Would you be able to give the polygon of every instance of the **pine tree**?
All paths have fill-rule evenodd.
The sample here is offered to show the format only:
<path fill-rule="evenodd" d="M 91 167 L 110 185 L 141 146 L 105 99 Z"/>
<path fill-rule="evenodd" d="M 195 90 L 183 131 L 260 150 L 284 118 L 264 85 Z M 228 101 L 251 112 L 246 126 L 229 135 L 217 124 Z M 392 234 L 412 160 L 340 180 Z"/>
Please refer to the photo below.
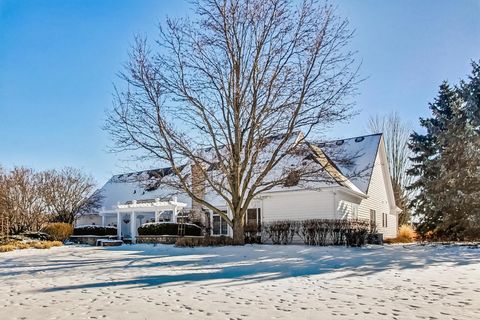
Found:
<path fill-rule="evenodd" d="M 415 156 L 411 158 L 413 165 L 408 174 L 415 176 L 417 180 L 409 187 L 418 193 L 414 199 L 415 213 L 419 220 L 418 232 L 423 235 L 432 232 L 436 237 L 451 240 L 480 239 L 480 64 L 472 63 L 473 70 L 468 82 L 462 81 L 459 87 L 451 88 L 446 82 L 441 85 L 438 97 L 430 106 L 433 117 L 428 119 L 420 119 L 420 123 L 426 130 L 425 134 L 414 133 L 411 137 L 410 146 Z"/>
<path fill-rule="evenodd" d="M 452 117 L 452 105 L 456 98 L 456 94 L 446 81 L 440 87 L 438 97 L 429 106 L 432 113 L 433 117 L 425 119 L 420 118 L 420 124 L 426 131 L 425 135 L 415 132 L 411 135 L 409 146 L 415 156 L 410 158 L 412 166 L 407 173 L 417 178 L 409 188 L 416 191 L 416 195 L 411 204 L 415 209 L 414 215 L 419 221 L 417 230 L 421 235 L 425 235 L 429 232 L 437 232 L 436 228 L 443 222 L 443 213 L 436 205 L 436 200 L 434 196 L 439 177 L 441 163 L 440 158 L 441 150 L 438 140 L 439 134 L 447 130 L 447 125 Z"/>
<path fill-rule="evenodd" d="M 466 107 L 467 117 L 469 122 L 477 132 L 480 132 L 480 61 L 475 63 L 475 60 L 472 64 L 472 73 L 469 77 L 469 82 L 461 81 L 460 86 L 460 93 L 462 97 L 466 103 Z"/>
<path fill-rule="evenodd" d="M 444 234 L 453 240 L 480 239 L 480 64 L 472 63 L 473 70 L 468 82 L 461 81 L 458 91 L 458 99 L 452 109 L 453 119 L 448 125 L 447 130 L 439 136 L 439 143 L 443 148 L 441 160 L 442 164 L 440 173 L 437 196 L 440 209 L 444 212 L 445 219 L 441 227 Z"/>

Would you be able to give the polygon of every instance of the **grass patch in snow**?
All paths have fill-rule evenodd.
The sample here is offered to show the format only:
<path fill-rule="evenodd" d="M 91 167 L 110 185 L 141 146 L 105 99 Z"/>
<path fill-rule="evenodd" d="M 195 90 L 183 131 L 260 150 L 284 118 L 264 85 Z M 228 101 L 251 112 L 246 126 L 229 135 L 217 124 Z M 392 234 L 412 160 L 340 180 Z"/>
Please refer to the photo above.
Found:
<path fill-rule="evenodd" d="M 59 241 L 30 241 L 26 242 L 20 241 L 13 241 L 11 242 L 6 244 L 0 245 L 0 252 L 8 252 L 16 250 L 29 249 L 29 248 L 42 249 L 49 249 L 53 247 L 63 246 L 63 243 Z"/>

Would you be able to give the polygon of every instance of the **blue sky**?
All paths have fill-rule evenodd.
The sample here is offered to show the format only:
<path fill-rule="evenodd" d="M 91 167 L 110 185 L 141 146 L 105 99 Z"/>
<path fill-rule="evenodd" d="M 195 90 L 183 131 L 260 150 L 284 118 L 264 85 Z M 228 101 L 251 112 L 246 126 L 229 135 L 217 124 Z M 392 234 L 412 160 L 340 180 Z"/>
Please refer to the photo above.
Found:
<path fill-rule="evenodd" d="M 0 0 L 0 165 L 7 168 L 17 165 L 32 167 L 39 170 L 67 166 L 79 167 L 95 177 L 100 185 L 113 174 L 143 168 L 141 164 L 125 161 L 124 156 L 108 153 L 109 136 L 102 130 L 106 110 L 111 107 L 112 84 L 117 80 L 116 75 L 125 61 L 134 34 L 140 33 L 152 37 L 156 36 L 158 23 L 167 16 L 183 16 L 189 14 L 189 3 L 182 1 L 138 0 Z M 345 137 L 366 133 L 366 122 L 369 116 L 396 110 L 407 121 L 417 127 L 418 117 L 428 115 L 427 103 L 435 96 L 439 84 L 444 80 L 455 83 L 469 73 L 471 60 L 480 58 L 480 1 L 398 0 L 393 1 L 371 0 L 337 0 L 338 13 L 348 18 L 356 34 L 351 46 L 359 51 L 358 58 L 362 61 L 361 76 L 367 78 L 359 87 L 360 95 L 356 98 L 359 115 L 349 123 L 335 127 L 330 133 L 330 137 Z"/>

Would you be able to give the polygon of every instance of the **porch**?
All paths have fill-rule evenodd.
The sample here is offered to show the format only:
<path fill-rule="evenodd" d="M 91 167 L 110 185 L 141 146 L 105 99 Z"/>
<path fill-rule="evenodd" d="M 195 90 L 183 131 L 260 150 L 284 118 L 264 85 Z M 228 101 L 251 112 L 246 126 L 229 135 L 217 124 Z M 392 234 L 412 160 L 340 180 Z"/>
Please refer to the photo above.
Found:
<path fill-rule="evenodd" d="M 101 218 L 101 225 L 106 226 L 113 225 L 117 227 L 117 238 L 130 240 L 132 243 L 136 243 L 137 231 L 138 227 L 147 222 L 157 222 L 168 221 L 176 223 L 180 212 L 188 205 L 186 203 L 178 202 L 176 197 L 173 197 L 171 201 L 160 201 L 160 199 L 135 200 L 129 201 L 124 204 L 117 204 L 116 208 L 109 210 L 102 209 L 99 214 Z"/>

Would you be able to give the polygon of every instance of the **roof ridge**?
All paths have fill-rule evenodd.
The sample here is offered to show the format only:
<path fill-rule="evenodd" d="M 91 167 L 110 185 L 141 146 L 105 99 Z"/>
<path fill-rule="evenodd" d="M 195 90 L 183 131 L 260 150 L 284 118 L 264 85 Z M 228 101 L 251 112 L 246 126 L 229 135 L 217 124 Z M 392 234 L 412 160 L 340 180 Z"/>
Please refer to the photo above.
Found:
<path fill-rule="evenodd" d="M 320 143 L 326 143 L 339 141 L 344 140 L 351 140 L 353 139 L 370 137 L 379 135 L 383 135 L 383 132 L 381 132 L 377 133 L 369 134 L 365 135 L 361 135 L 352 137 L 344 138 L 340 138 L 332 140 L 322 140 L 318 142 Z"/>

